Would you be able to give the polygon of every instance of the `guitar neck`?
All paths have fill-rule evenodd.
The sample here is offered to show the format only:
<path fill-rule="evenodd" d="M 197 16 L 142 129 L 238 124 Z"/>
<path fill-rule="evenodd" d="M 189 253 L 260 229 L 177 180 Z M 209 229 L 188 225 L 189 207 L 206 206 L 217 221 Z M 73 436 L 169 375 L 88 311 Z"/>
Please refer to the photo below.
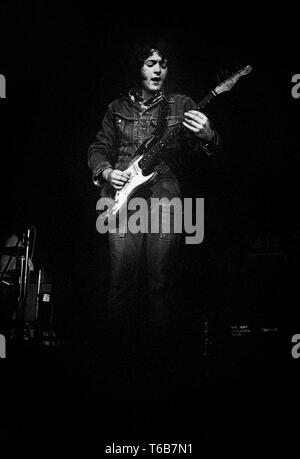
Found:
<path fill-rule="evenodd" d="M 145 152 L 139 162 L 139 165 L 142 171 L 148 172 L 152 169 L 156 162 L 161 151 L 177 137 L 181 134 L 181 132 L 184 126 L 182 121 L 172 129 L 159 141 L 151 148 Z M 205 107 L 217 94 L 212 90 L 201 100 L 197 106 L 197 110 L 202 111 Z"/>
<path fill-rule="evenodd" d="M 205 107 L 217 94 L 214 90 L 211 90 L 199 103 L 197 106 L 197 109 L 200 111 L 204 109 Z"/>

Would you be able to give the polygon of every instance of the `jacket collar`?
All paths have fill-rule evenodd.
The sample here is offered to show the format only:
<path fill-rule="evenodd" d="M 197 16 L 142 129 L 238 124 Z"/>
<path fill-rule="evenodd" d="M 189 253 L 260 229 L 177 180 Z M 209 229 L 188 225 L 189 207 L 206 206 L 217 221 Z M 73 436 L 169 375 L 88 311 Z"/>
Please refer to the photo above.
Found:
<path fill-rule="evenodd" d="M 133 89 L 129 91 L 128 96 L 129 100 L 133 103 L 136 103 L 141 104 L 146 107 L 148 107 L 158 102 L 163 99 L 170 103 L 174 103 L 174 99 L 172 97 L 168 97 L 164 90 L 165 89 L 163 89 L 156 94 L 149 98 L 144 102 L 142 97 L 142 93 L 141 89 Z"/>

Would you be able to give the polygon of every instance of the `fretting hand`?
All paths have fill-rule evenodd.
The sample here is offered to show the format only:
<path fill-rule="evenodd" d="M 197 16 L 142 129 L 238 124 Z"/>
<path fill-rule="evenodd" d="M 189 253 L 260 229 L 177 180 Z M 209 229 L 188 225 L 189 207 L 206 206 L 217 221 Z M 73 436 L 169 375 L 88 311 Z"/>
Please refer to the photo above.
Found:
<path fill-rule="evenodd" d="M 213 138 L 213 132 L 210 125 L 208 118 L 202 113 L 196 110 L 190 110 L 184 113 L 184 118 L 183 125 L 188 129 L 193 132 L 196 136 L 208 142 Z"/>

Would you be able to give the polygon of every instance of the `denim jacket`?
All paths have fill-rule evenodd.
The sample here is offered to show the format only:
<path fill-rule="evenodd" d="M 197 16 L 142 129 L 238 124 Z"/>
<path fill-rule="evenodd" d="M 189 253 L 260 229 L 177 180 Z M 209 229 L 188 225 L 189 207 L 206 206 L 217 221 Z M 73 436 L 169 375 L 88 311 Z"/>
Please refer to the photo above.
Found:
<path fill-rule="evenodd" d="M 167 117 L 167 132 L 183 120 L 183 113 L 197 107 L 196 103 L 190 98 L 184 95 L 176 94 L 167 96 L 162 92 L 142 103 L 136 93 L 130 92 L 128 96 L 117 99 L 110 104 L 102 122 L 102 126 L 88 150 L 88 165 L 92 172 L 93 183 L 98 186 L 103 187 L 102 171 L 110 167 L 114 169 L 125 170 L 135 156 L 138 149 L 144 141 L 152 135 L 158 121 L 159 107 L 163 97 L 169 106 L 169 113 Z M 203 150 L 206 155 L 214 155 L 220 148 L 219 134 L 214 129 L 212 142 L 206 144 L 187 129 L 182 137 L 174 140 L 166 149 L 167 154 L 154 168 L 161 178 L 176 179 L 176 167 L 183 159 L 181 154 L 189 150 L 195 152 Z"/>

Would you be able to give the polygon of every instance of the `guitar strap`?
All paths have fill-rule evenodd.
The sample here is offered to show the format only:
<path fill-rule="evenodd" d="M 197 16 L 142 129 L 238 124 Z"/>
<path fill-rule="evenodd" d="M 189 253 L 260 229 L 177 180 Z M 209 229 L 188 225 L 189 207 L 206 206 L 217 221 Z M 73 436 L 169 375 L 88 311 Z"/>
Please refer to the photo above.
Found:
<path fill-rule="evenodd" d="M 166 99 L 164 97 L 159 107 L 158 122 L 156 128 L 154 132 L 154 135 L 158 141 L 164 134 L 165 130 L 167 126 L 167 118 L 169 114 L 170 110 L 170 106 Z"/>
<path fill-rule="evenodd" d="M 146 140 L 140 147 L 136 153 L 136 155 L 141 155 L 145 153 L 145 151 L 153 147 L 155 143 L 157 143 L 163 136 L 166 130 L 167 124 L 167 118 L 170 112 L 170 106 L 166 99 L 164 98 L 163 97 L 162 101 L 159 106 L 158 120 L 157 125 L 152 135 L 151 134 L 152 138 L 149 142 L 146 138 Z"/>

